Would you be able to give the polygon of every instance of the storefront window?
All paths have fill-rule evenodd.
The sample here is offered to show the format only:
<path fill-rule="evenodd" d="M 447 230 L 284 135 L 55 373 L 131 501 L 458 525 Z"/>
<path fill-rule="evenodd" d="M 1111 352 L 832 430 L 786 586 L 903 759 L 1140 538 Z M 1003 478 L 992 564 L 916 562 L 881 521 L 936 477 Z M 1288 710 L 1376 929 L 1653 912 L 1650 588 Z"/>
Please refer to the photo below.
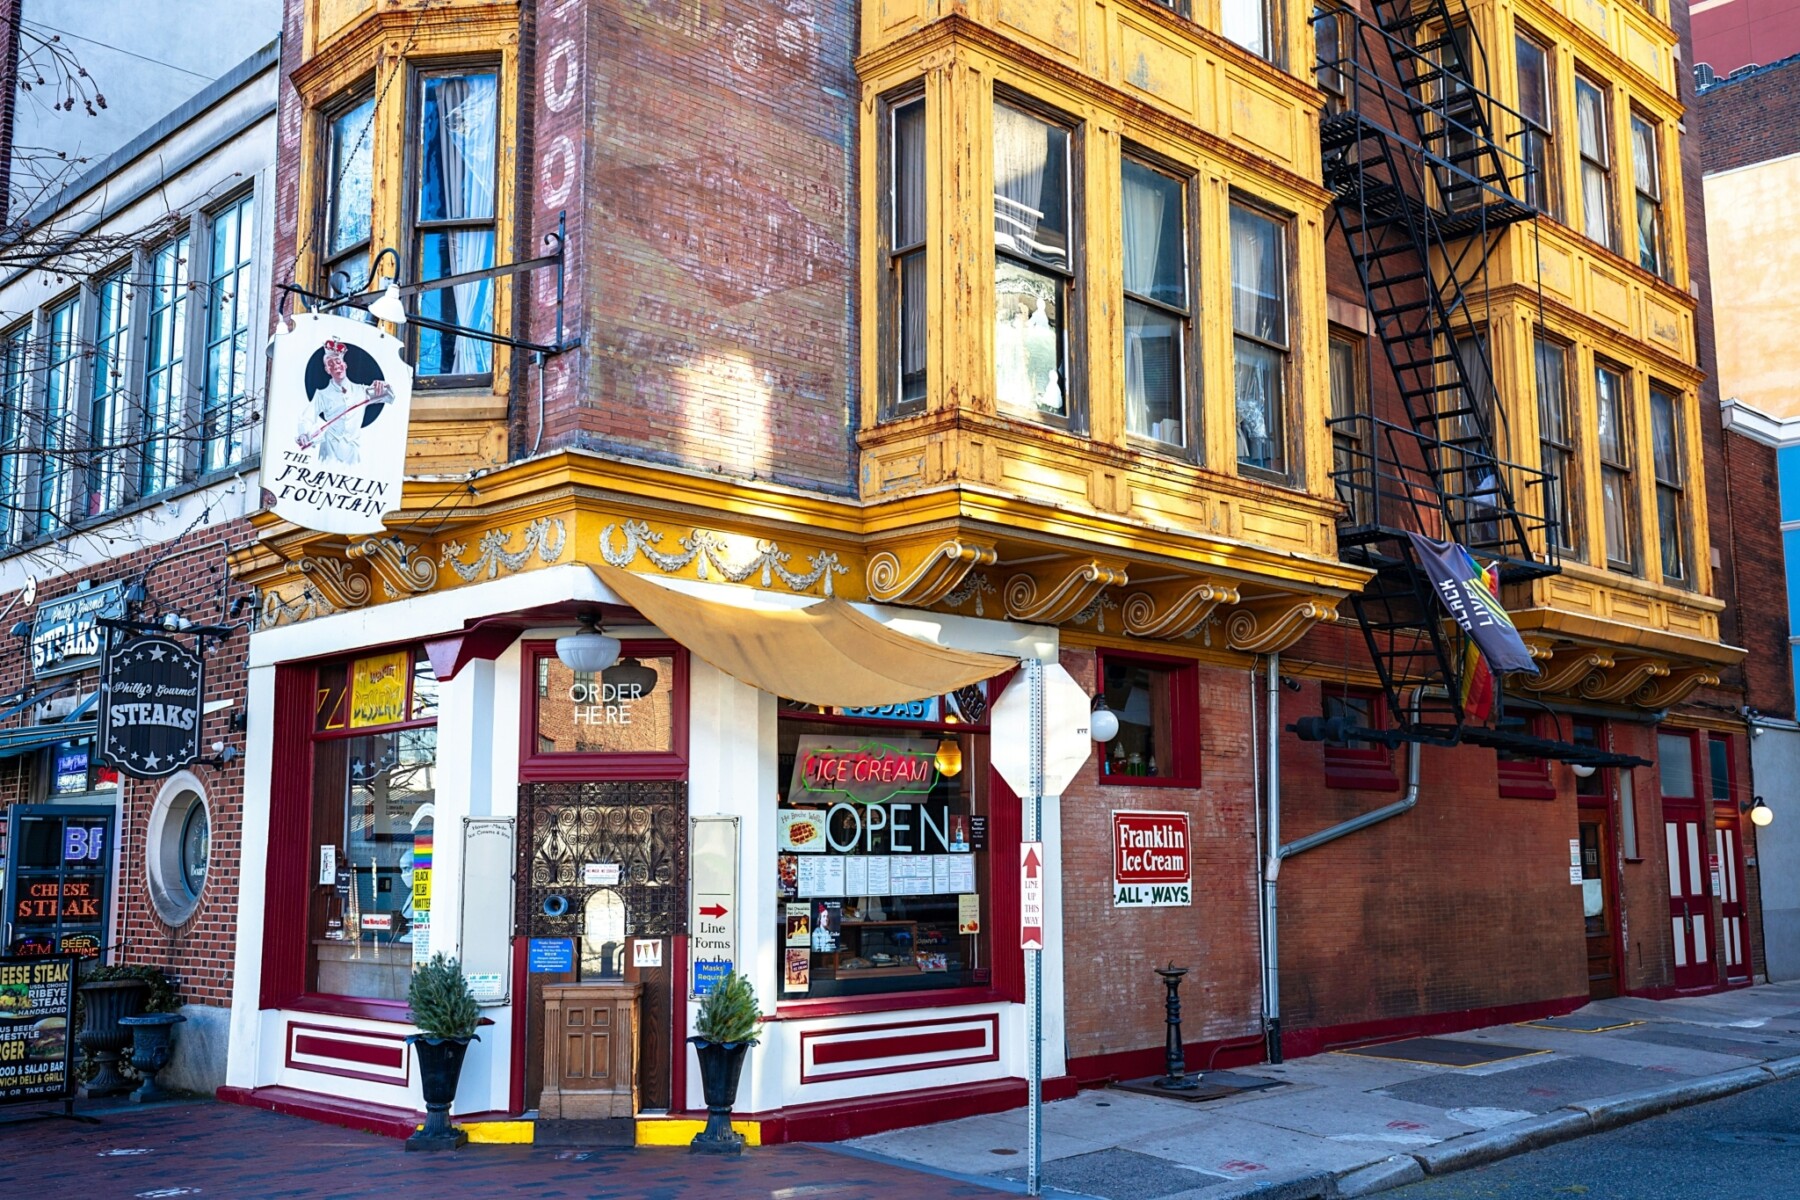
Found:
<path fill-rule="evenodd" d="M 434 821 L 437 683 L 423 652 L 403 650 L 375 654 L 319 669 L 313 759 L 313 834 L 318 874 L 313 907 L 309 991 L 376 999 L 404 999 L 413 958 L 415 854 L 429 855 Z"/>
<path fill-rule="evenodd" d="M 48 794 L 52 796 L 69 796 L 116 788 L 119 780 L 117 769 L 99 764 L 93 752 L 93 743 L 90 738 L 59 743 L 50 752 L 50 776 Z"/>
<path fill-rule="evenodd" d="M 1106 702 L 1119 719 L 1119 734 L 1105 746 L 1100 768 L 1103 782 L 1192 786 L 1199 784 L 1200 768 L 1196 722 L 1198 709 L 1197 670 L 1192 664 L 1110 653 L 1100 656 L 1100 683 Z"/>
<path fill-rule="evenodd" d="M 987 692 L 981 685 L 954 696 L 895 708 L 891 719 L 868 720 L 792 708 L 780 720 L 776 879 L 781 997 L 790 1000 L 989 986 L 993 977 L 987 928 L 990 918 Z"/>
<path fill-rule="evenodd" d="M 597 675 L 573 671 L 551 653 L 536 658 L 537 688 L 536 751 L 540 754 L 569 753 L 666 753 L 674 749 L 673 710 L 674 654 L 627 654 Z"/>
<path fill-rule="evenodd" d="M 113 817 L 110 810 L 88 807 L 19 805 L 10 811 L 7 841 L 12 859 L 5 894 L 10 935 L 5 951 L 16 956 L 72 955 L 97 958 L 106 946 L 112 857 Z"/>

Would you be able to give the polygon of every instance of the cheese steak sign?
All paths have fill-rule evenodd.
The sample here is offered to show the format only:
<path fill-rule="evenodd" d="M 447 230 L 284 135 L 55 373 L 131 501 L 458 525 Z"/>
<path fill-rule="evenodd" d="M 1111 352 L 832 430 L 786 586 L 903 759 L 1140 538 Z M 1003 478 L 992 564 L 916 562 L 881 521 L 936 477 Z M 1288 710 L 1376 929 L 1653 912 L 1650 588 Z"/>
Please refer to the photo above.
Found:
<path fill-rule="evenodd" d="M 1113 816 L 1113 843 L 1115 859 L 1115 907 L 1187 906 L 1191 904 L 1191 846 L 1188 814 L 1178 812 L 1114 811 Z"/>
<path fill-rule="evenodd" d="M 74 1096 L 76 1081 L 73 1059 L 75 960 L 66 956 L 37 959 L 0 958 L 0 1104 L 37 1102 Z"/>
<path fill-rule="evenodd" d="M 179 643 L 160 636 L 134 636 L 109 645 L 101 687 L 99 734 L 101 760 L 140 780 L 164 778 L 199 759 L 204 670 L 200 656 Z"/>

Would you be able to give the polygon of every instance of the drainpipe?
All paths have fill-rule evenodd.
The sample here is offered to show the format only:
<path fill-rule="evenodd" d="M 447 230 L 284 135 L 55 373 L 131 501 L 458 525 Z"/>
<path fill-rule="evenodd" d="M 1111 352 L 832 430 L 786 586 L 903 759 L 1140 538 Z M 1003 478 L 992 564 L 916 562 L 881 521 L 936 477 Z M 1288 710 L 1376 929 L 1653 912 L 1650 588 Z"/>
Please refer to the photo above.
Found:
<path fill-rule="evenodd" d="M 1282 1062 L 1278 949 L 1277 882 L 1280 864 L 1280 759 L 1279 754 L 1280 710 L 1280 670 L 1278 652 L 1267 655 L 1267 731 L 1266 810 L 1268 855 L 1262 881 L 1262 908 L 1264 935 L 1264 1018 L 1267 1061 L 1275 1065 Z"/>
<path fill-rule="evenodd" d="M 1269 655 L 1268 697 L 1269 727 L 1268 768 L 1268 844 L 1271 848 L 1263 876 L 1262 923 L 1264 942 L 1264 1014 L 1267 1060 L 1273 1064 L 1281 1063 L 1277 914 L 1277 883 L 1281 861 L 1410 811 L 1416 804 L 1420 786 L 1420 743 L 1408 743 L 1407 789 L 1400 800 L 1285 844 L 1280 841 L 1279 810 L 1279 656 Z M 1414 690 L 1412 704 L 1415 720 L 1425 688 Z"/>

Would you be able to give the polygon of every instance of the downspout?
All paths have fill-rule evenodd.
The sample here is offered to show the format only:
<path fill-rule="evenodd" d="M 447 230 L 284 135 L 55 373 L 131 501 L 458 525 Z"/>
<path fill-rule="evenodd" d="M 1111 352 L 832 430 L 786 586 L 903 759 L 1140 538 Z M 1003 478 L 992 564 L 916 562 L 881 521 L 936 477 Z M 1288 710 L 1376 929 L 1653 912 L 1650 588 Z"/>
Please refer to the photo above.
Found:
<path fill-rule="evenodd" d="M 1266 1051 L 1270 1064 L 1281 1064 L 1280 1015 L 1277 920 L 1277 884 L 1281 861 L 1410 811 L 1417 804 L 1421 773 L 1421 744 L 1414 742 L 1408 744 L 1407 789 L 1398 801 L 1362 814 L 1286 844 L 1281 844 L 1279 817 L 1280 786 L 1278 741 L 1280 680 L 1278 655 L 1269 655 L 1268 697 L 1269 725 L 1268 772 L 1268 821 L 1267 844 L 1271 847 L 1263 877 L 1262 929 L 1264 942 L 1264 1011 Z M 1423 692 L 1422 688 L 1413 692 L 1412 707 L 1416 719 Z"/>

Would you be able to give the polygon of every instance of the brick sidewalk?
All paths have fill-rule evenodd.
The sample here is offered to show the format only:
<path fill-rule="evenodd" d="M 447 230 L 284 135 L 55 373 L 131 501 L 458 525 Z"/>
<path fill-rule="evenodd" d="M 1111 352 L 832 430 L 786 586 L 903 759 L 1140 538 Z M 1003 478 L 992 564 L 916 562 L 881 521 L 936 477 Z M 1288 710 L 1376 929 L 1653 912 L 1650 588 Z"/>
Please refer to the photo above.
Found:
<path fill-rule="evenodd" d="M 0 1192 L 22 1200 L 152 1200 L 188 1196 L 201 1200 L 323 1200 L 341 1197 L 379 1197 L 390 1200 L 516 1197 L 564 1200 L 681 1200 L 690 1196 L 732 1200 L 988 1200 L 1003 1193 L 944 1177 L 803 1145 L 748 1149 L 740 1159 L 715 1159 L 677 1150 L 566 1150 L 528 1147 L 472 1146 L 451 1154 L 406 1154 L 395 1140 L 234 1105 L 198 1101 L 152 1107 L 95 1109 L 100 1126 L 52 1120 L 18 1124 L 0 1116 Z"/>

